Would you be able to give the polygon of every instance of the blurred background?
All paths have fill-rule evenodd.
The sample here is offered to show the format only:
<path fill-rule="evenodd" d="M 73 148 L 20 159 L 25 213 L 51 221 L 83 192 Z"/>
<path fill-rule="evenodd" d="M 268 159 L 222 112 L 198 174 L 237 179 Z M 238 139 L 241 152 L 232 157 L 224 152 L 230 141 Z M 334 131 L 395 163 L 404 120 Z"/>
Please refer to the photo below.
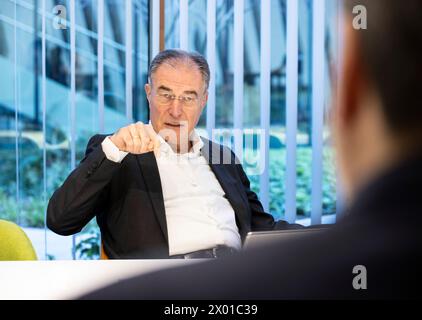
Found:
<path fill-rule="evenodd" d="M 160 49 L 181 48 L 201 53 L 209 60 L 213 77 L 210 89 L 210 101 L 199 122 L 200 133 L 234 148 L 242 160 L 254 190 L 259 194 L 265 208 L 276 218 L 305 224 L 334 223 L 340 203 L 328 120 L 339 48 L 340 1 L 333 0 L 9 0 L 0 0 L 0 218 L 15 222 L 24 228 L 35 247 L 39 259 L 99 259 L 100 234 L 94 219 L 78 235 L 66 237 L 58 236 L 45 227 L 45 213 L 49 198 L 83 157 L 88 139 L 96 133 L 111 133 L 133 121 L 149 121 L 148 105 L 143 88 L 147 80 L 148 64 Z M 233 137 L 232 128 L 241 129 L 241 137 Z"/>

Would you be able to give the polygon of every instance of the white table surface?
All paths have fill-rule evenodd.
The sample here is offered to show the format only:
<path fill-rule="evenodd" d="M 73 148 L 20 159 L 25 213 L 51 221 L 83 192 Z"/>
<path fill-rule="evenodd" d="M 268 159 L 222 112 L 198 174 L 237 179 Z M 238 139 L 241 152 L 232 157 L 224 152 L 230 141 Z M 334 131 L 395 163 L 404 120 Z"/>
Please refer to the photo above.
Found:
<path fill-rule="evenodd" d="M 139 274 L 174 266 L 180 266 L 203 261 L 202 259 L 182 260 L 177 259 L 173 260 L 124 260 L 64 261 L 0 261 L 0 300 L 13 300 L 17 299 L 21 300 L 30 299 L 40 300 L 51 299 L 71 299 L 101 287 Z"/>

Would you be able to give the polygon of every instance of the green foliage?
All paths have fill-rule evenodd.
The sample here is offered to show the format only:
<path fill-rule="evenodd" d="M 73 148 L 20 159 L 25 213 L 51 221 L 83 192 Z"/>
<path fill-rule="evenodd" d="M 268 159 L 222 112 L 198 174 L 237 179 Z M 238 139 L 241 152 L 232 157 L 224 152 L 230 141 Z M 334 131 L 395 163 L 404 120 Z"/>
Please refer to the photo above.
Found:
<path fill-rule="evenodd" d="M 31 144 L 26 143 L 20 145 L 19 154 L 19 162 L 16 161 L 16 153 L 3 146 L 5 148 L 0 149 L 0 157 L 2 160 L 2 166 L 0 174 L 0 219 L 14 221 L 25 227 L 44 227 L 44 217 L 47 204 L 44 201 L 44 188 L 46 189 L 46 193 L 45 199 L 48 200 L 51 195 L 63 182 L 69 173 L 70 169 L 68 157 L 70 153 L 66 150 L 56 150 L 46 152 L 46 160 L 45 185 L 44 187 L 43 159 L 43 153 L 39 148 Z M 19 181 L 19 188 L 17 191 L 17 181 Z M 15 170 L 18 163 L 18 171 Z"/>
<path fill-rule="evenodd" d="M 100 234 L 99 230 L 93 230 L 86 234 L 82 235 L 83 239 L 78 242 L 75 247 L 76 255 L 77 259 L 99 259 L 100 247 Z"/>
<path fill-rule="evenodd" d="M 0 219 L 16 222 L 17 220 L 17 203 L 15 198 L 8 196 L 0 189 Z"/>
<path fill-rule="evenodd" d="M 75 253 L 77 259 L 99 259 L 100 255 L 100 251 L 101 239 L 100 231 L 95 219 L 92 219 L 84 228 L 78 235 L 76 238 Z"/>
<path fill-rule="evenodd" d="M 51 261 L 56 260 L 54 255 L 51 254 L 47 254 L 47 260 Z"/>
<path fill-rule="evenodd" d="M 312 175 L 312 149 L 308 147 L 301 147 L 297 149 L 297 160 L 296 164 L 297 172 L 296 196 L 297 206 L 297 214 L 298 218 L 309 217 L 311 212 L 311 199 L 312 195 L 311 191 Z M 270 166 L 269 170 L 270 182 L 270 211 L 276 219 L 282 219 L 284 215 L 285 187 L 286 151 L 281 149 L 270 149 Z M 323 169 L 323 214 L 334 214 L 336 211 L 336 177 L 332 149 L 327 148 L 324 150 Z M 244 162 L 243 166 L 250 179 L 252 189 L 259 195 L 259 181 L 260 173 L 257 167 L 256 151 L 249 150 L 245 152 L 245 157 L 251 159 L 255 157 L 255 161 Z"/>
<path fill-rule="evenodd" d="M 41 228 L 44 227 L 44 203 L 42 199 L 34 197 L 28 197 L 24 198 L 19 201 L 19 207 L 15 197 L 11 197 L 6 195 L 4 191 L 0 190 L 0 219 L 8 220 L 9 221 L 18 222 L 20 226 L 27 227 L 37 227 Z"/>

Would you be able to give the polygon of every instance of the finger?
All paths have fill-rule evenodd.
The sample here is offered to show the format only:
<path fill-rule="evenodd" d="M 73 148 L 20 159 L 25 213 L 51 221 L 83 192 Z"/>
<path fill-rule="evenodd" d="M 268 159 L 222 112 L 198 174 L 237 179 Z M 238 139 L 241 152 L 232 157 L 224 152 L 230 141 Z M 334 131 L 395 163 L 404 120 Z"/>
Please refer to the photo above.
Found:
<path fill-rule="evenodd" d="M 145 129 L 150 139 L 155 142 L 156 139 L 157 141 L 157 134 L 154 130 L 152 125 L 150 124 L 146 125 L 144 125 L 144 129 Z"/>
<path fill-rule="evenodd" d="M 141 144 L 142 142 L 141 151 L 143 153 L 148 152 L 148 146 L 150 142 L 150 139 L 145 129 L 145 125 L 141 122 L 139 122 L 136 127 L 137 127 L 138 134 L 141 136 Z"/>
<path fill-rule="evenodd" d="M 148 146 L 148 151 L 154 151 L 154 142 L 152 141 L 151 140 Z"/>
<path fill-rule="evenodd" d="M 125 149 L 124 151 L 131 153 L 133 153 L 133 140 L 129 132 L 128 132 L 123 135 L 123 140 L 125 144 Z"/>
<path fill-rule="evenodd" d="M 153 150 L 154 152 L 156 157 L 159 157 L 160 155 L 160 146 L 161 144 L 157 134 L 153 128 L 154 127 L 150 124 L 144 126 L 147 132 L 153 143 Z"/>
<path fill-rule="evenodd" d="M 133 141 L 133 150 L 135 154 L 137 154 L 141 153 L 141 149 L 142 145 L 141 138 L 138 133 L 137 128 L 135 124 L 133 124 L 129 126 L 129 130 Z"/>

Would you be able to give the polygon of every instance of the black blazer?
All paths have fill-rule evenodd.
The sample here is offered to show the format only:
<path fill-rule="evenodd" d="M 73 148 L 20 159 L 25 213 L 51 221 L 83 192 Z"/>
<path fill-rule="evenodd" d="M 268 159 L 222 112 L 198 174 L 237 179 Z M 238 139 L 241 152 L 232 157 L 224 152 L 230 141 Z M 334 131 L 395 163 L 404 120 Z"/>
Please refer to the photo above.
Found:
<path fill-rule="evenodd" d="M 95 216 L 101 232 L 104 250 L 109 258 L 169 258 L 168 236 L 165 210 L 160 177 L 156 160 L 153 152 L 138 155 L 128 154 L 120 165 L 107 159 L 100 146 L 106 135 L 95 135 L 90 140 L 87 147 L 85 157 L 80 164 L 69 176 L 60 188 L 55 191 L 49 202 L 47 212 L 47 227 L 61 235 L 70 235 L 78 232 Z M 256 195 L 250 188 L 250 183 L 245 173 L 230 149 L 204 139 L 204 145 L 200 152 L 207 160 L 235 212 L 237 225 L 243 242 L 248 231 L 297 228 L 301 226 L 281 221 L 275 222 L 272 216 L 264 212 L 263 208 Z M 220 164 L 218 159 L 230 159 L 229 164 Z"/>
<path fill-rule="evenodd" d="M 239 299 L 372 299 L 385 298 L 389 299 L 422 298 L 422 211 L 421 207 L 422 155 L 404 162 L 387 172 L 361 190 L 360 194 L 350 209 L 336 225 L 320 235 L 312 235 L 300 241 L 278 242 L 264 249 L 243 253 L 233 257 L 150 273 L 123 281 L 85 296 L 86 299 Z M 366 266 L 366 289 L 356 290 L 353 285 L 354 278 L 363 276 L 362 270 L 353 273 L 354 266 Z M 357 278 L 357 284 L 363 284 L 363 278 Z"/>

